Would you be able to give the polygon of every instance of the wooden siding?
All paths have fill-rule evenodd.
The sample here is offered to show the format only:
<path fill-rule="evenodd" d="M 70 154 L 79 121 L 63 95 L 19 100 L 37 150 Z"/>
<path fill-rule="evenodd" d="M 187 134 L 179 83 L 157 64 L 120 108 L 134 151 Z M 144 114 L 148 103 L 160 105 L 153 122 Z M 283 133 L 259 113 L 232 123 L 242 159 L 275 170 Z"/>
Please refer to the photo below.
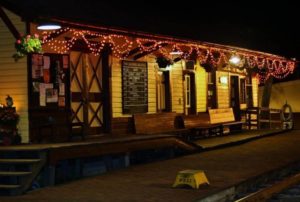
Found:
<path fill-rule="evenodd" d="M 228 72 L 222 72 L 218 71 L 216 72 L 216 76 L 217 94 L 217 107 L 220 108 L 226 108 L 230 107 L 229 98 L 230 94 L 229 89 L 229 85 L 230 79 L 229 81 L 230 76 Z M 221 76 L 227 76 L 228 78 L 228 84 L 221 84 L 219 81 Z"/>
<path fill-rule="evenodd" d="M 0 20 L 0 103 L 4 103 L 5 99 L 8 94 L 13 97 L 15 106 L 17 111 L 20 115 L 20 121 L 18 127 L 20 133 L 22 137 L 22 142 L 29 142 L 29 136 L 28 113 L 28 104 L 27 71 L 27 58 L 20 59 L 18 62 L 15 62 L 12 56 L 15 52 L 14 43 L 15 43 L 15 39 L 1 19 Z M 4 10 L 14 25 L 20 33 L 26 33 L 26 23 L 22 22 L 20 17 L 6 10 Z"/>
<path fill-rule="evenodd" d="M 241 81 L 240 83 L 241 79 L 246 79 L 246 76 L 239 76 L 239 94 L 241 99 Z M 246 103 L 240 103 L 240 109 L 246 109 L 247 108 L 247 104 Z M 245 95 L 246 93 L 246 88 L 244 89 L 245 91 Z M 241 100 L 239 101 L 241 102 Z"/>
<path fill-rule="evenodd" d="M 121 61 L 120 59 L 113 57 L 112 58 L 112 72 L 111 76 L 112 96 L 112 116 L 113 118 L 122 117 L 129 117 L 132 115 L 124 114 L 122 112 L 122 80 Z M 155 64 L 156 66 L 155 60 L 151 56 L 147 56 L 142 58 L 138 61 L 147 61 L 148 65 L 148 113 L 156 113 L 157 109 L 156 108 L 156 76 Z"/>
<path fill-rule="evenodd" d="M 253 95 L 253 106 L 256 107 L 257 107 L 259 102 L 258 98 L 259 100 L 258 93 L 258 87 L 259 81 L 258 77 L 252 77 L 252 89 L 253 93 L 252 91 Z"/>
<path fill-rule="evenodd" d="M 157 86 L 156 82 L 157 66 L 158 68 L 156 61 L 154 57 L 150 55 L 150 56 L 144 59 L 145 62 L 145 59 L 148 63 L 148 113 L 156 113 L 157 111 L 157 90 L 156 86 Z"/>
<path fill-rule="evenodd" d="M 197 111 L 198 112 L 206 112 L 207 100 L 207 74 L 204 68 L 198 65 L 196 67 L 196 99 L 197 105 L 196 103 Z"/>
<path fill-rule="evenodd" d="M 183 86 L 183 69 L 182 62 L 180 61 L 178 62 L 173 64 L 170 71 L 171 89 L 172 108 L 172 111 L 175 112 L 180 113 L 184 113 L 184 105 Z"/>

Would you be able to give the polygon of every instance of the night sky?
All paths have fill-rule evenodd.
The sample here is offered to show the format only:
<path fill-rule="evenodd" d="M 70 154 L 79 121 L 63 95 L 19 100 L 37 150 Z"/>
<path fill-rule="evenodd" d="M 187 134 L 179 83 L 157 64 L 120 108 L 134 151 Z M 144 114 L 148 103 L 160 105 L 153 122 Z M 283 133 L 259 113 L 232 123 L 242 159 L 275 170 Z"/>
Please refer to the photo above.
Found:
<path fill-rule="evenodd" d="M 204 1 L 200 1 L 196 4 L 190 1 L 184 1 L 180 3 L 174 3 L 166 5 L 154 4 L 150 3 L 142 9 L 138 9 L 138 5 L 132 4 L 128 11 L 135 15 L 138 20 L 147 22 L 144 28 L 152 31 L 192 38 L 205 41 L 231 45 L 258 50 L 279 54 L 289 57 L 300 57 L 300 36 L 298 32 L 299 20 L 299 11 L 298 6 L 281 1 L 270 4 L 264 4 L 253 1 L 243 1 L 243 3 L 237 3 L 233 1 L 227 1 L 219 2 L 215 1 L 208 3 Z M 120 12 L 125 12 L 125 9 L 119 8 Z"/>
<path fill-rule="evenodd" d="M 284 1 L 275 1 L 267 3 L 263 1 L 199 1 L 192 1 L 188 0 L 167 2 L 163 0 L 157 1 L 125 1 L 107 0 L 103 1 L 87 0 L 82 1 L 64 0 L 28 0 L 24 1 L 14 0 L 0 0 L 4 4 L 8 5 L 29 18 L 35 19 L 37 15 L 42 16 L 53 16 L 81 22 L 109 26 L 120 27 L 136 31 L 152 32 L 152 33 L 169 35 L 235 46 L 277 54 L 292 58 L 296 57 L 298 61 L 300 57 L 300 36 L 298 32 L 299 22 L 299 6 L 286 0 Z"/>

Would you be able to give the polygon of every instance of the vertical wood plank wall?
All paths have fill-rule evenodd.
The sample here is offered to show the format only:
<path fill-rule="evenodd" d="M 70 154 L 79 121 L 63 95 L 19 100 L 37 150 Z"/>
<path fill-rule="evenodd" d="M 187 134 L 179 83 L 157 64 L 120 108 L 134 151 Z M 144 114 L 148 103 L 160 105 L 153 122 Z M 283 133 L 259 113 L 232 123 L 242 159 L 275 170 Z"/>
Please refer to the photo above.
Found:
<path fill-rule="evenodd" d="M 178 62 L 173 64 L 171 68 L 170 74 L 171 84 L 171 91 L 172 107 L 172 111 L 175 112 L 180 113 L 184 113 L 184 105 L 183 86 L 183 66 L 181 61 Z"/>
<path fill-rule="evenodd" d="M 179 113 L 184 113 L 184 108 L 183 77 L 183 67 L 182 62 L 178 62 L 172 65 L 170 72 L 172 105 L 172 111 Z M 122 83 L 121 66 L 121 62 L 118 58 L 112 57 L 112 110 L 113 118 L 122 117 L 129 117 L 132 115 L 127 115 L 122 113 Z M 153 56 L 147 56 L 139 60 L 142 61 L 147 61 L 148 65 L 148 113 L 157 113 L 156 98 L 156 83 L 157 65 Z M 205 112 L 207 103 L 207 74 L 201 66 L 197 65 L 195 73 L 196 73 L 196 90 L 197 112 Z M 226 108 L 230 107 L 229 99 L 230 93 L 229 83 L 230 81 L 230 73 L 227 72 L 217 71 L 216 75 L 218 108 Z M 258 100 L 258 81 L 256 77 L 252 80 L 253 84 L 253 92 L 254 106 L 257 106 Z M 228 76 L 228 84 L 221 84 L 218 79 L 222 76 Z"/>
<path fill-rule="evenodd" d="M 204 68 L 198 65 L 197 64 L 195 74 L 196 72 L 196 96 L 197 108 L 197 112 L 206 112 L 207 100 L 207 74 Z"/>
<path fill-rule="evenodd" d="M 258 77 L 252 77 L 252 84 L 253 100 L 253 105 L 254 107 L 258 107 L 258 101 L 259 103 L 258 98 L 259 100 L 258 95 L 258 87 L 259 81 Z"/>
<path fill-rule="evenodd" d="M 121 62 L 118 58 L 112 57 L 111 56 L 112 60 L 111 74 L 112 98 L 112 117 L 126 117 L 126 116 L 122 114 L 122 77 L 121 66 Z"/>
<path fill-rule="evenodd" d="M 122 75 L 121 64 L 121 60 L 115 57 L 112 57 L 112 73 L 111 78 L 112 92 L 112 116 L 113 118 L 122 117 L 130 117 L 131 115 L 122 113 Z M 147 61 L 148 65 L 148 113 L 156 113 L 156 78 L 155 73 L 156 75 L 155 66 L 156 64 L 155 59 L 150 56 L 147 56 L 142 58 L 138 61 Z"/>
<path fill-rule="evenodd" d="M 229 98 L 230 94 L 229 89 L 229 85 L 230 79 L 229 74 L 230 73 L 226 72 L 217 71 L 216 73 L 216 77 L 217 95 L 217 107 L 220 108 L 226 108 L 230 107 Z M 221 76 L 227 76 L 228 80 L 228 84 L 221 84 L 219 81 Z"/>
<path fill-rule="evenodd" d="M 28 110 L 28 100 L 27 77 L 27 57 L 21 59 L 16 63 L 12 57 L 15 52 L 15 39 L 1 19 L 0 20 L 0 103 L 5 103 L 5 99 L 8 94 L 14 99 L 14 105 L 16 108 L 17 112 L 20 116 L 20 121 L 18 127 L 20 133 L 22 137 L 22 142 L 28 142 L 29 140 Z M 20 17 L 6 10 L 4 10 L 7 15 L 19 32 L 22 34 L 26 33 L 26 23 L 22 22 Z"/>
<path fill-rule="evenodd" d="M 154 56 L 148 55 L 150 56 L 145 57 L 144 61 L 147 61 L 148 65 L 148 113 L 156 113 L 157 111 L 157 91 L 156 77 L 157 71 L 157 65 L 156 60 Z"/>

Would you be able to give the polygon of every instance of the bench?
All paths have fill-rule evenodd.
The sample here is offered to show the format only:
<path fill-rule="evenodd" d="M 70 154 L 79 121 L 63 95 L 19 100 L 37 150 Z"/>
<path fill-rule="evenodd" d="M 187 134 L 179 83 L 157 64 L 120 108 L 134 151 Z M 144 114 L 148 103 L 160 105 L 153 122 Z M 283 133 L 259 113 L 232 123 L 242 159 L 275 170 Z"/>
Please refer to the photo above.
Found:
<path fill-rule="evenodd" d="M 207 113 L 199 113 L 198 115 L 194 115 L 182 116 L 181 118 L 183 123 L 183 127 L 191 130 L 190 136 L 188 136 L 188 138 L 189 140 L 193 140 L 199 138 L 208 137 L 217 135 L 221 135 L 222 131 L 222 125 L 220 124 L 210 124 L 209 114 Z"/>
<path fill-rule="evenodd" d="M 191 130 L 177 127 L 176 121 L 176 117 L 179 116 L 174 112 L 166 112 L 166 113 L 144 114 L 133 114 L 135 133 L 138 134 L 144 135 L 163 134 L 174 135 L 186 138 L 190 131 Z"/>
<path fill-rule="evenodd" d="M 209 109 L 209 113 L 210 121 L 211 124 L 221 124 L 223 129 L 223 132 L 221 133 L 228 133 L 242 130 L 242 124 L 244 124 L 244 122 L 240 121 L 236 121 L 234 116 L 233 109 L 231 108 L 224 108 L 222 109 Z"/>

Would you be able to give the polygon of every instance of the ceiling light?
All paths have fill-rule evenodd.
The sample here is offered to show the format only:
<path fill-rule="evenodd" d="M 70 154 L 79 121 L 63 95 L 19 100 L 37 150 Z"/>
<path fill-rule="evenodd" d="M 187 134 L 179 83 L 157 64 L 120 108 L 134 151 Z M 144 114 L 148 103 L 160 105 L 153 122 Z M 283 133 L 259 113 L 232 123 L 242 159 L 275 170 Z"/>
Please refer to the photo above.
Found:
<path fill-rule="evenodd" d="M 175 44 L 169 54 L 172 55 L 181 55 L 183 52 L 179 50 L 176 46 Z"/>
<path fill-rule="evenodd" d="M 174 50 L 170 52 L 170 55 L 181 55 L 183 52 L 176 50 Z"/>
<path fill-rule="evenodd" d="M 236 55 L 232 55 L 230 59 L 229 58 L 229 62 L 236 65 L 240 63 L 241 59 L 240 57 Z"/>
<path fill-rule="evenodd" d="M 61 28 L 62 27 L 58 24 L 56 23 L 42 23 L 44 24 L 39 24 L 37 27 L 38 30 L 56 30 Z"/>

